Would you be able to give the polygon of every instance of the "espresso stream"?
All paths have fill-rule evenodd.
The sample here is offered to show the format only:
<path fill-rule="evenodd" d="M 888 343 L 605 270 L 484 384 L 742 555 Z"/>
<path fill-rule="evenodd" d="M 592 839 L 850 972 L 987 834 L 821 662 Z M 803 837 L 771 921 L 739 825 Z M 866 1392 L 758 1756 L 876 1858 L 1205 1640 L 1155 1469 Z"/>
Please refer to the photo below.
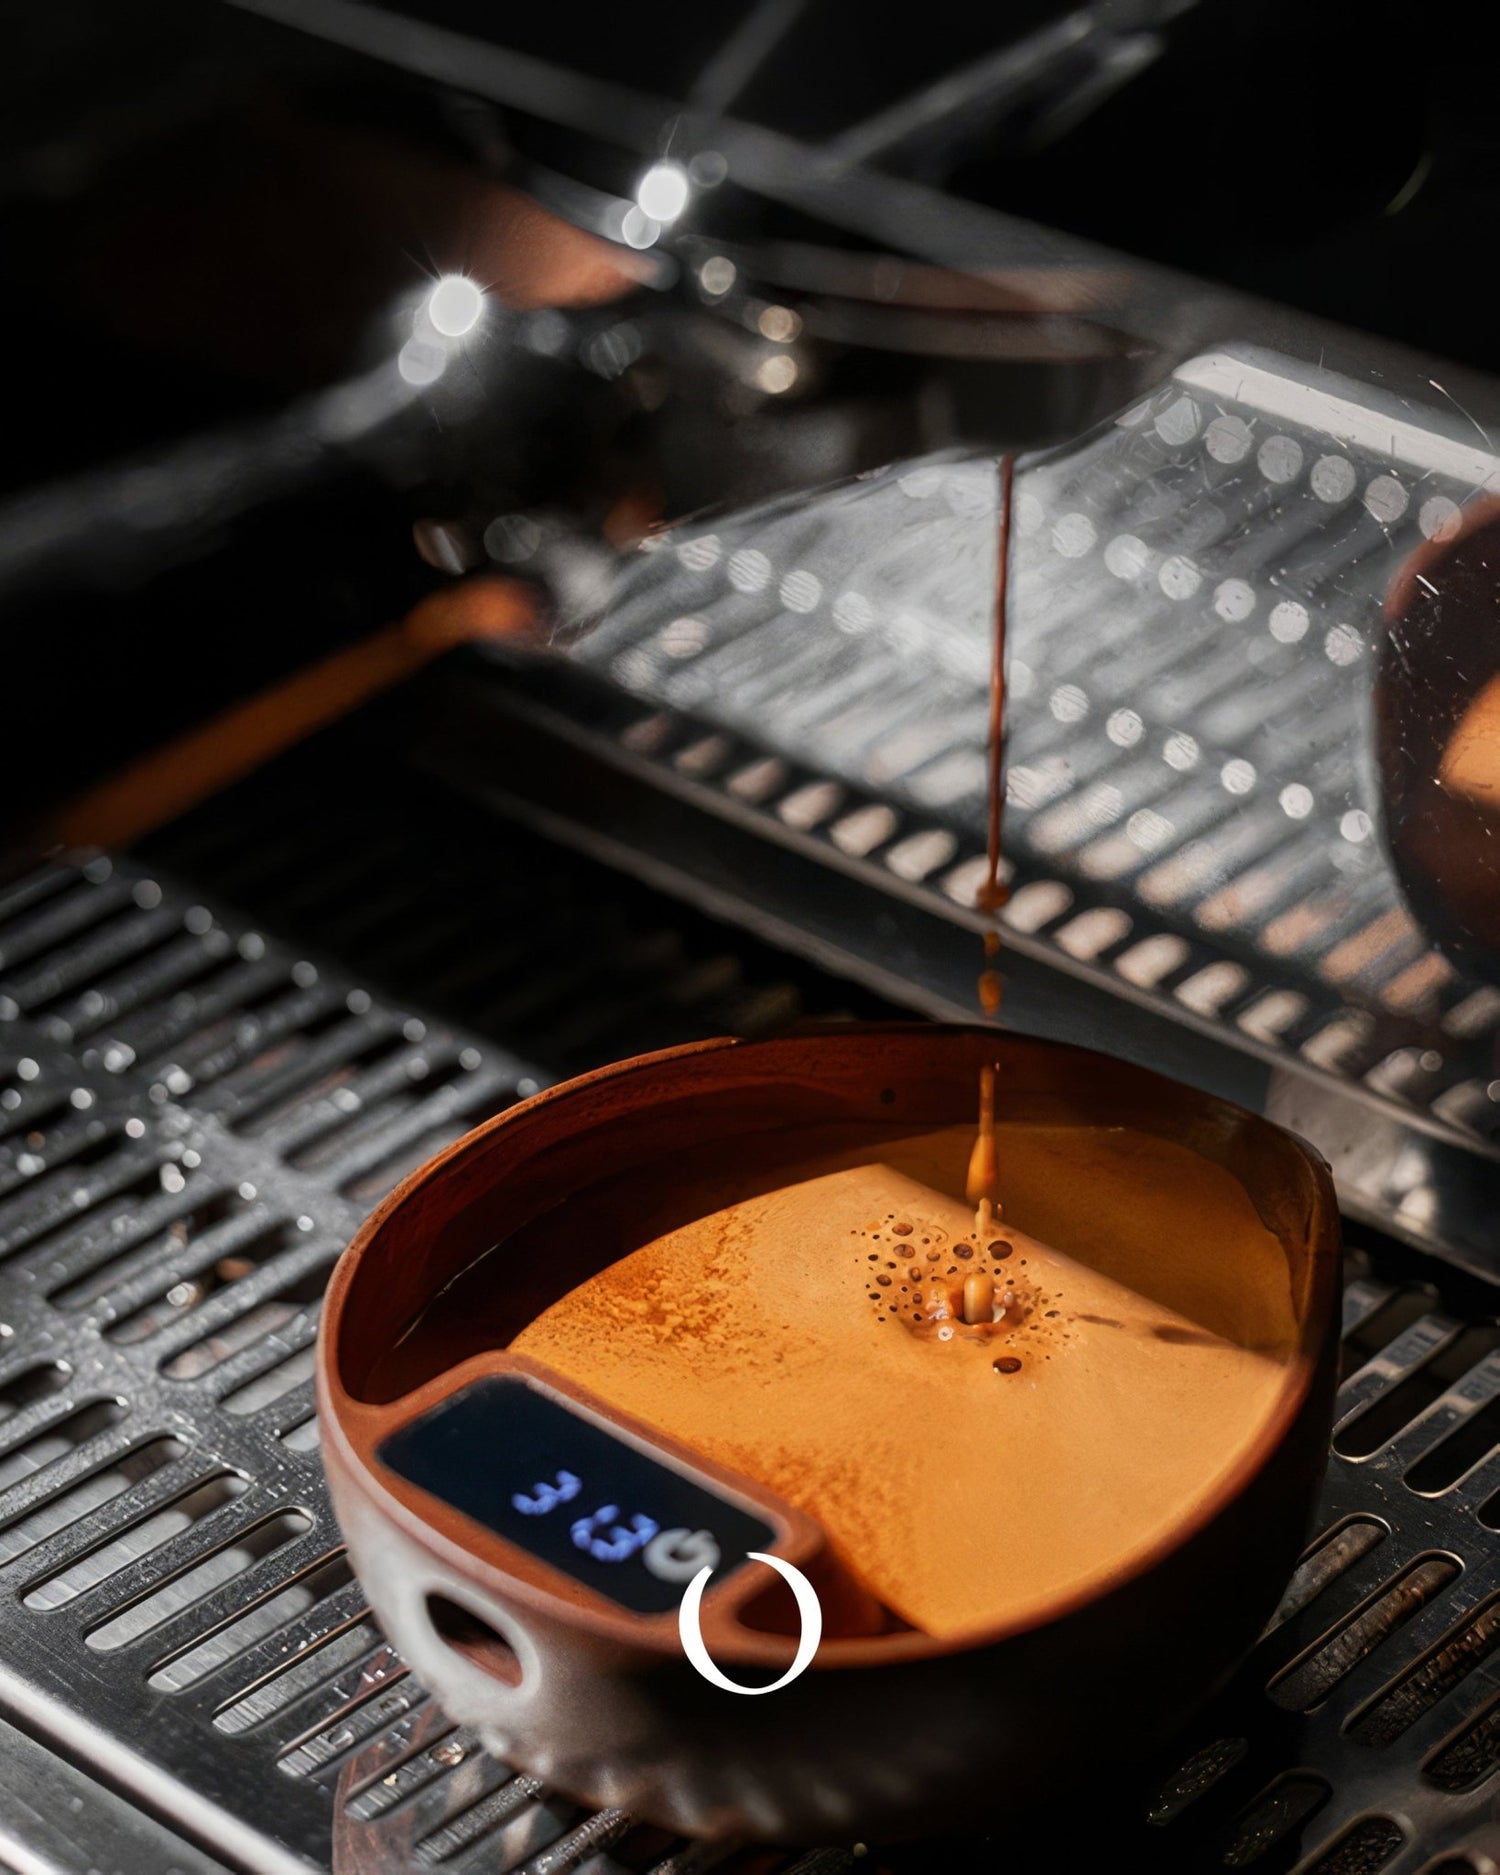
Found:
<path fill-rule="evenodd" d="M 1158 1134 L 1043 1114 L 996 1123 L 995 1071 L 981 1069 L 978 1125 L 917 1134 L 852 1123 L 732 1139 L 573 1195 L 517 1231 L 450 1285 L 369 1378 L 371 1397 L 391 1399 L 481 1349 L 509 1345 L 807 1512 L 828 1535 L 838 1576 L 870 1607 L 939 1638 L 960 1638 L 1043 1615 L 1065 1598 L 1096 1592 L 1182 1525 L 1259 1440 L 1281 1392 L 1297 1331 L 1285 1253 L 1227 1169 Z M 988 869 L 976 903 L 987 918 L 979 1001 L 998 1013 L 1005 635 L 1013 463 L 1004 458 L 1001 491 L 989 744 Z"/>
<path fill-rule="evenodd" d="M 987 822 L 987 872 L 976 896 L 976 905 L 990 920 L 983 937 L 984 962 L 977 982 L 980 1006 L 992 1018 L 998 1016 L 1002 998 L 1002 978 L 996 963 L 999 950 L 999 915 L 1009 895 L 1001 880 L 1004 785 L 1004 717 L 1010 545 L 1013 501 L 1014 457 L 1008 453 L 1001 459 L 999 517 L 996 550 L 996 586 L 988 732 Z M 980 1070 L 978 1125 L 966 1175 L 966 1197 L 976 1210 L 975 1229 L 982 1234 L 1001 1210 L 1000 1165 L 994 1131 L 994 1070 L 986 1066 Z"/>

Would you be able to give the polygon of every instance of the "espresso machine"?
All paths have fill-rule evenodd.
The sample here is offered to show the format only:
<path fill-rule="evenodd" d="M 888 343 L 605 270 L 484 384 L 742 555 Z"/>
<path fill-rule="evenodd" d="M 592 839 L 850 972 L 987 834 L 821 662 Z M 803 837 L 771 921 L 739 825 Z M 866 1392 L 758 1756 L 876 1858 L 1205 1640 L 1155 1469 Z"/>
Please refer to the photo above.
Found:
<path fill-rule="evenodd" d="M 1143 0 L 910 13 L 801 0 L 508 12 L 452 0 L 286 0 L 115 10 L 72 0 L 26 22 L 2 192 L 15 427 L 0 516 L 13 726 L 0 924 L 0 1867 L 340 1875 L 936 1872 L 1024 1855 L 1038 1866 L 1468 1875 L 1499 1868 L 1500 1701 L 1488 1665 L 1500 1632 L 1500 702 L 1495 701 L 1500 369 L 1473 236 L 1497 196 L 1486 48 L 1419 42 L 1393 11 Z M 1102 1736 L 1078 1763 L 1078 1803 L 964 1835 L 800 1850 L 676 1839 L 617 1807 L 583 1808 L 449 1720 L 373 1621 L 327 1504 L 311 1381 L 321 1291 L 337 1254 L 404 1175 L 497 1111 L 585 1068 L 669 1043 L 859 1015 L 973 1020 L 986 859 L 990 680 L 1005 457 L 1013 463 L 1005 726 L 1003 1021 L 1022 1032 L 1099 1048 L 1280 1121 L 1329 1161 L 1345 1225 L 1342 1385 L 1317 1530 L 1254 1654 L 1165 1750 Z"/>

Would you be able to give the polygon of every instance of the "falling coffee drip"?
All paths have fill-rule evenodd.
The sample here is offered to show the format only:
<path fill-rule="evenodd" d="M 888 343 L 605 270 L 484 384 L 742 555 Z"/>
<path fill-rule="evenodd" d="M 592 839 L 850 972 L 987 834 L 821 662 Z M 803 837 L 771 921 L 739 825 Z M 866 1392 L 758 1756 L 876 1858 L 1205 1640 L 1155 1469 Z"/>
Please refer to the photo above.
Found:
<path fill-rule="evenodd" d="M 1003 737 L 1008 579 L 1013 498 L 1014 457 L 1008 454 L 1001 459 L 994 629 L 988 732 L 988 808 L 986 877 L 976 896 L 978 907 L 996 919 L 1009 894 L 1000 878 L 1003 801 Z M 1000 1005 L 999 975 L 989 969 L 981 979 L 980 999 L 988 1014 L 994 1014 Z M 993 927 L 985 935 L 985 955 L 992 958 L 999 950 L 998 928 Z"/>
<path fill-rule="evenodd" d="M 1003 804 L 1005 674 L 1008 580 L 1013 500 L 1014 457 L 1007 452 L 1000 463 L 1000 494 L 988 742 L 987 872 L 975 900 L 991 921 L 983 937 L 985 963 L 978 980 L 979 1004 L 990 1018 L 998 1015 L 1002 995 L 1002 979 L 996 964 L 999 948 L 999 916 L 1009 894 L 1000 877 Z M 985 1235 L 1000 1212 L 998 1155 L 994 1131 L 994 1069 L 985 1066 L 980 1075 L 978 1133 L 969 1166 L 966 1195 L 976 1212 L 976 1232 Z"/>
<path fill-rule="evenodd" d="M 994 1115 L 995 1070 L 987 1064 L 980 1068 L 978 1125 L 966 1175 L 966 1199 L 975 1209 L 975 1233 L 982 1239 L 988 1236 L 995 1218 L 1000 1214 L 999 1189 L 999 1158 Z"/>

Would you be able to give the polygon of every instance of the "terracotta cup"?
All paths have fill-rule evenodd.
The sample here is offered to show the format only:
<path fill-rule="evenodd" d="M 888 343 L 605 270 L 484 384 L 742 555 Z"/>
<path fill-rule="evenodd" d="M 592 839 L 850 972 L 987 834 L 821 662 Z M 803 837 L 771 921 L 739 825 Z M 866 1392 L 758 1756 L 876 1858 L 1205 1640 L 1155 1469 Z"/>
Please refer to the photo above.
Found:
<path fill-rule="evenodd" d="M 752 1043 L 714 1042 L 637 1058 L 556 1087 L 493 1118 L 412 1174 L 369 1219 L 335 1271 L 323 1319 L 318 1374 L 324 1457 L 353 1563 L 388 1634 L 454 1718 L 474 1724 L 496 1751 L 592 1805 L 617 1804 L 675 1831 L 796 1841 L 898 1837 L 971 1822 L 1004 1790 L 1007 1804 L 1061 1786 L 1121 1736 L 1137 1747 L 1185 1716 L 1252 1645 L 1304 1541 L 1327 1451 L 1336 1351 L 1339 1228 L 1329 1173 L 1318 1156 L 1266 1120 L 1135 1067 L 1096 1054 L 983 1029 L 853 1025 Z M 619 1216 L 621 1190 L 668 1191 L 685 1151 L 835 1121 L 916 1131 L 972 1123 L 977 1070 L 998 1062 L 999 1118 L 1045 1109 L 1082 1123 L 1123 1124 L 1167 1137 L 1230 1169 L 1285 1252 L 1298 1333 L 1274 1406 L 1231 1472 L 1155 1549 L 1087 1596 L 1061 1597 L 1046 1616 L 953 1642 L 909 1631 L 864 1632 L 814 1524 L 773 1497 L 607 1409 L 497 1344 L 494 1326 L 453 1335 L 451 1363 L 391 1385 L 383 1363 L 437 1294 L 482 1258 L 516 1328 L 629 1245 L 628 1230 L 578 1232 L 539 1279 L 533 1263 L 509 1278 L 506 1241 L 559 1203 L 609 1185 L 598 1217 Z M 735 1697 L 702 1679 L 682 1650 L 675 1608 L 627 1609 L 388 1462 L 415 1421 L 446 1429 L 443 1402 L 506 1382 L 553 1392 L 580 1425 L 609 1422 L 614 1439 L 768 1532 L 759 1547 L 795 1562 L 836 1608 L 811 1667 L 771 1696 Z M 764 1563 L 746 1562 L 709 1585 L 700 1625 L 711 1659 L 740 1683 L 768 1682 L 790 1666 L 798 1637 L 739 1619 L 773 1581 Z M 502 1434 L 464 1460 L 457 1497 L 526 1458 L 508 1447 Z"/>

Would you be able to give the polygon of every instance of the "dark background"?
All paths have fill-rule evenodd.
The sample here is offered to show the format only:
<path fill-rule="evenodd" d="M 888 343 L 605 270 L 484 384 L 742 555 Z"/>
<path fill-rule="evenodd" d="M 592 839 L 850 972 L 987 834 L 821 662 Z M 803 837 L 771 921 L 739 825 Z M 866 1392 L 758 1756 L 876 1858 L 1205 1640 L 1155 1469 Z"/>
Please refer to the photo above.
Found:
<path fill-rule="evenodd" d="M 0 356 L 6 367 L 0 442 L 0 634 L 5 666 L 4 817 L 11 833 L 53 802 L 275 677 L 398 616 L 441 577 L 413 549 L 412 521 L 461 505 L 465 479 L 482 465 L 517 504 L 599 505 L 612 491 L 584 458 L 603 444 L 651 453 L 650 422 L 558 372 L 517 387 L 514 404 L 474 420 L 472 440 L 436 415 L 384 458 L 353 451 L 311 480 L 272 481 L 228 520 L 206 499 L 200 525 L 156 528 L 150 499 L 129 498 L 128 550 L 109 545 L 114 466 L 143 465 L 204 433 L 259 425 L 383 355 L 391 300 L 464 258 L 478 187 L 558 176 L 627 193 L 641 160 L 600 131 L 586 138 L 521 113 L 476 108 L 421 81 L 210 0 L 10 0 L 0 72 Z M 1500 364 L 1490 280 L 1500 207 L 1500 66 L 1460 12 L 1315 0 L 1205 0 L 1165 26 L 1165 54 L 1071 132 L 1030 150 L 1021 124 L 985 124 L 914 171 L 936 186 L 1488 371 Z M 819 141 L 1061 11 L 1036 1 L 1002 10 L 937 0 L 912 8 L 813 0 L 734 106 L 735 114 Z M 685 96 L 744 5 L 530 6 L 454 0 L 405 10 L 667 99 Z M 849 238 L 725 188 L 712 201 L 711 231 L 742 240 L 781 236 L 847 246 Z M 724 493 L 682 474 L 665 484 L 679 504 Z M 36 539 L 69 513 L 56 551 L 37 557 Z"/>

